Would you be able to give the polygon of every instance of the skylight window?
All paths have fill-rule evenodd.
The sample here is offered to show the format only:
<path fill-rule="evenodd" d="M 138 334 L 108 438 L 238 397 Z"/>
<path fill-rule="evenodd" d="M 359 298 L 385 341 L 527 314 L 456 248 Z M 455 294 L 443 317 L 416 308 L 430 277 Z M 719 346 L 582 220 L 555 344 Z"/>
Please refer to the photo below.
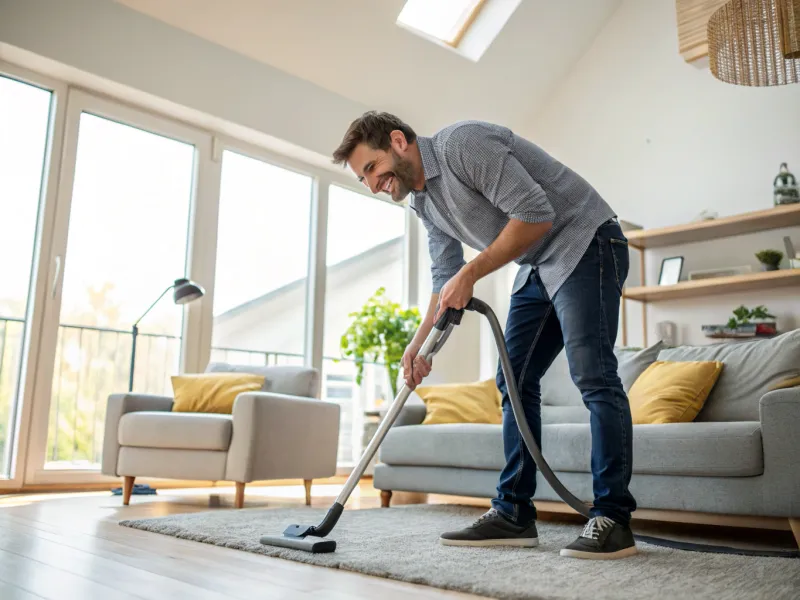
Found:
<path fill-rule="evenodd" d="M 431 37 L 451 47 L 457 47 L 472 23 L 476 18 L 487 0 L 407 0 L 396 22 Z"/>

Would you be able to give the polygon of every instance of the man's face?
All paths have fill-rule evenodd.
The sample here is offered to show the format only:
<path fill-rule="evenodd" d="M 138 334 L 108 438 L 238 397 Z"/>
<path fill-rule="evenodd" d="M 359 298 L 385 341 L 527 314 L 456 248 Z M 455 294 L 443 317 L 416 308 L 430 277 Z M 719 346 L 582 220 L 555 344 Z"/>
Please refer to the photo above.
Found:
<path fill-rule="evenodd" d="M 362 182 L 375 194 L 382 192 L 388 193 L 395 202 L 401 202 L 413 189 L 416 175 L 413 163 L 409 160 L 407 155 L 409 147 L 402 133 L 394 131 L 391 147 L 387 151 L 371 148 L 365 143 L 359 144 L 352 153 L 348 162 L 350 167 Z M 400 139 L 396 140 L 398 134 Z"/>

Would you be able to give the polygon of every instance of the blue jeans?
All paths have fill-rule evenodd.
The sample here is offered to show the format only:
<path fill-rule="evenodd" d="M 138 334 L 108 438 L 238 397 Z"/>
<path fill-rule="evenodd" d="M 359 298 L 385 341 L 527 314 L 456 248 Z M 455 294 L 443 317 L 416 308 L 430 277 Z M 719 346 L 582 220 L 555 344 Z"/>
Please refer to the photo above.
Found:
<path fill-rule="evenodd" d="M 621 291 L 628 273 L 629 259 L 627 242 L 618 223 L 612 220 L 600 226 L 579 264 L 551 300 L 534 269 L 523 287 L 512 295 L 505 335 L 514 375 L 527 419 L 537 443 L 541 446 L 541 406 L 540 379 L 564 347 L 572 380 L 579 389 L 584 403 L 590 412 L 591 462 L 594 498 L 592 516 L 605 516 L 627 525 L 637 504 L 628 489 L 632 472 L 632 424 L 629 402 L 617 372 L 617 360 L 613 350 L 617 336 Z M 516 523 L 523 524 L 536 518 L 536 510 L 531 501 L 536 489 L 536 466 L 519 433 L 509 399 L 502 370 L 498 367 L 497 384 L 503 396 L 503 438 L 506 464 L 501 474 L 493 507 Z"/>

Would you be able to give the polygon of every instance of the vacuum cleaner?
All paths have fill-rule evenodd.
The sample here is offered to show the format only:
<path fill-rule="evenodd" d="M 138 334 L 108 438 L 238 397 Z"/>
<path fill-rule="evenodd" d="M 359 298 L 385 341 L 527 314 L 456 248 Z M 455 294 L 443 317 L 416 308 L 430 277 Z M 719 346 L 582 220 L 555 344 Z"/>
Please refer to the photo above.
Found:
<path fill-rule="evenodd" d="M 590 518 L 590 506 L 577 498 L 560 482 L 544 459 L 526 420 L 522 404 L 518 392 L 502 329 L 495 314 L 486 303 L 473 297 L 464 309 L 448 308 L 435 324 L 419 352 L 429 362 L 443 346 L 455 326 L 459 325 L 465 310 L 474 311 L 484 315 L 489 321 L 496 343 L 514 415 L 524 441 L 537 466 L 547 481 L 561 498 L 581 515 Z M 301 550 L 313 553 L 335 552 L 336 546 L 335 540 L 325 538 L 335 526 L 351 493 L 358 483 L 385 436 L 399 415 L 412 390 L 407 385 L 403 384 L 358 463 L 351 473 L 336 500 L 318 525 L 289 525 L 280 536 L 265 535 L 260 538 L 261 544 Z"/>
<path fill-rule="evenodd" d="M 443 346 L 455 326 L 459 325 L 465 310 L 475 311 L 485 316 L 489 321 L 496 343 L 508 393 L 516 422 L 526 446 L 539 470 L 556 493 L 574 510 L 589 519 L 591 506 L 575 497 L 558 479 L 543 457 L 527 422 L 516 384 L 502 329 L 495 314 L 486 303 L 473 297 L 464 309 L 459 310 L 448 308 L 436 323 L 421 348 L 419 353 L 429 361 Z M 405 383 L 398 393 L 357 465 L 348 478 L 341 492 L 322 520 L 318 525 L 289 525 L 280 536 L 265 535 L 260 538 L 261 544 L 299 550 L 314 553 L 327 553 L 336 551 L 336 541 L 325 537 L 333 530 L 341 515 L 348 498 L 359 481 L 385 436 L 396 420 L 412 390 Z M 636 541 L 682 550 L 767 557 L 800 558 L 800 550 L 767 550 L 749 549 L 693 543 L 642 535 L 634 535 Z"/>

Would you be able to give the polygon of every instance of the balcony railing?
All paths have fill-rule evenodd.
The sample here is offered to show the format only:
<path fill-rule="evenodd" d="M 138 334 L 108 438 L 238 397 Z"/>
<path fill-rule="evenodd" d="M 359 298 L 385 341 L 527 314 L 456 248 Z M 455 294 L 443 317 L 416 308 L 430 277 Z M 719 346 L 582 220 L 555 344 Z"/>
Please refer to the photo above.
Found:
<path fill-rule="evenodd" d="M 56 469 L 95 469 L 101 461 L 106 403 L 108 395 L 128 390 L 131 331 L 89 326 L 59 325 L 49 418 L 46 467 Z M 339 461 L 341 465 L 353 464 L 361 453 L 365 411 L 374 410 L 391 395 L 385 368 L 378 364 L 365 365 L 364 378 L 361 386 L 355 384 L 355 364 L 352 360 L 325 357 L 323 363 L 321 399 L 340 404 L 342 413 L 339 446 Z M 180 337 L 160 334 L 138 333 L 134 391 L 171 396 L 172 390 L 170 377 L 179 371 Z M 5 443 L 11 405 L 17 385 L 24 320 L 0 317 L 0 457 Z M 302 365 L 304 355 L 223 347 L 213 347 L 210 361 L 254 365 Z"/>

